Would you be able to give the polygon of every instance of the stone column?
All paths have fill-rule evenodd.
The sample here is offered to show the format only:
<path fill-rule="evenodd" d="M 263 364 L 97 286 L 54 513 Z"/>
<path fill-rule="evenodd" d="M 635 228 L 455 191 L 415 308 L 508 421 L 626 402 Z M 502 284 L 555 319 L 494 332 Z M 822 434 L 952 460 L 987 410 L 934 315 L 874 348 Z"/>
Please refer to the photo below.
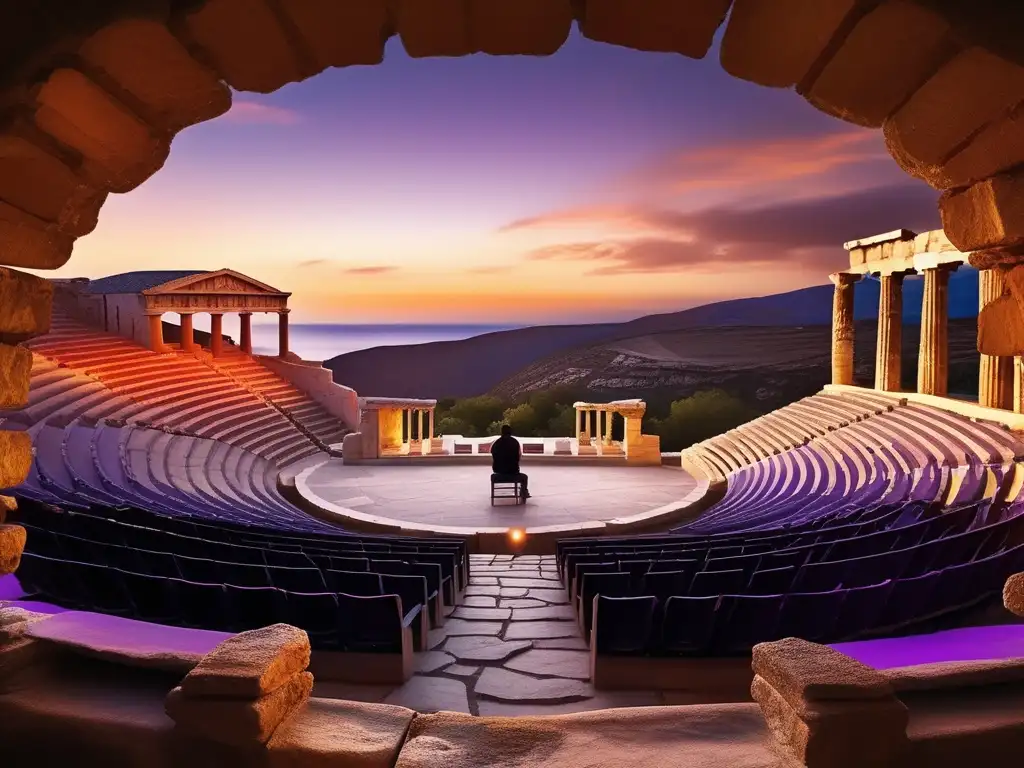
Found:
<path fill-rule="evenodd" d="M 424 413 L 422 409 L 417 409 L 417 436 L 421 443 L 424 438 L 423 428 L 424 424 Z"/>
<path fill-rule="evenodd" d="M 435 412 L 434 408 L 430 408 L 428 412 L 429 434 L 430 439 L 433 439 L 435 432 Z"/>
<path fill-rule="evenodd" d="M 167 351 L 163 340 L 162 317 L 161 313 L 148 315 L 149 329 L 149 346 L 152 351 L 160 353 Z"/>
<path fill-rule="evenodd" d="M 252 355 L 251 313 L 244 312 L 240 314 L 240 345 L 242 352 Z"/>
<path fill-rule="evenodd" d="M 1004 409 L 1015 409 L 1015 371 L 1015 360 L 1011 357 L 1003 357 L 981 354 L 979 361 L 979 404 L 988 407 Z M 979 270 L 979 312 L 988 304 L 1002 296 L 1005 289 L 1005 273 L 999 268 Z"/>
<path fill-rule="evenodd" d="M 195 347 L 193 328 L 192 313 L 179 313 L 180 318 L 181 340 L 181 348 L 186 351 L 192 351 Z"/>
<path fill-rule="evenodd" d="M 881 275 L 877 337 L 875 377 L 875 388 L 882 391 L 896 392 L 901 391 L 902 297 L 904 274 L 899 274 Z"/>
<path fill-rule="evenodd" d="M 592 437 L 591 414 L 591 410 L 586 408 L 585 413 L 585 432 L 588 439 Z"/>
<path fill-rule="evenodd" d="M 924 269 L 924 289 L 922 305 L 920 344 L 918 363 L 918 392 L 924 394 L 946 396 L 948 388 L 948 285 L 950 270 L 944 266 Z"/>
<path fill-rule="evenodd" d="M 834 292 L 832 326 L 832 383 L 839 385 L 852 385 L 854 365 L 854 286 L 861 276 L 847 273 L 835 273 L 829 276 L 835 287 Z"/>
<path fill-rule="evenodd" d="M 605 444 L 610 445 L 612 441 L 612 431 L 614 412 L 608 410 L 605 415 L 606 425 Z"/>
<path fill-rule="evenodd" d="M 412 439 L 412 410 L 409 408 L 403 408 L 404 419 L 405 423 L 405 440 L 402 442 L 411 443 Z"/>
<path fill-rule="evenodd" d="M 582 410 L 578 408 L 575 408 L 576 424 L 575 437 L 579 437 L 582 432 L 583 417 Z"/>
<path fill-rule="evenodd" d="M 289 335 L 288 314 L 290 310 L 284 309 L 279 312 L 279 358 L 287 358 L 289 351 Z"/>
<path fill-rule="evenodd" d="M 223 329 L 222 327 L 223 313 L 211 313 L 211 330 L 210 347 L 213 357 L 216 358 L 223 356 Z"/>
<path fill-rule="evenodd" d="M 1024 367 L 1024 358 L 1018 356 L 1013 358 L 1013 405 L 1015 413 L 1024 413 L 1024 391 L 1021 390 L 1024 385 L 1024 376 L 1022 376 L 1022 367 Z"/>

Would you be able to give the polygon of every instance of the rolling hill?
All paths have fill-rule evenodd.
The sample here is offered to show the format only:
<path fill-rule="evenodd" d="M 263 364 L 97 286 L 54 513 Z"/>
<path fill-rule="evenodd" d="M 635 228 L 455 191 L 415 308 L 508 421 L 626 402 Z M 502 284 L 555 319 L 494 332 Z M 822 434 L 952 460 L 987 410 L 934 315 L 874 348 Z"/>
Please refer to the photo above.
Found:
<path fill-rule="evenodd" d="M 464 340 L 373 348 L 337 356 L 323 363 L 334 372 L 335 380 L 366 394 L 400 397 L 464 397 L 490 392 L 511 396 L 559 381 L 601 392 L 603 396 L 644 392 L 649 397 L 664 390 L 678 392 L 722 378 L 730 365 L 752 382 L 778 368 L 807 371 L 809 387 L 827 370 L 833 286 L 822 285 L 774 295 L 717 302 L 677 312 L 644 316 L 627 322 L 586 325 L 538 326 L 490 333 Z M 969 320 L 977 315 L 977 272 L 969 268 L 953 274 L 950 284 L 950 318 Z M 903 357 L 916 355 L 916 330 L 910 328 L 919 322 L 923 281 L 908 278 L 904 292 L 905 344 L 915 340 Z M 866 280 L 856 285 L 855 318 L 868 324 L 877 318 L 878 281 Z M 973 322 L 951 324 L 951 337 L 959 350 L 968 338 L 973 349 Z M 873 357 L 874 331 L 866 327 L 859 334 L 859 347 L 870 342 Z M 726 365 L 719 355 L 722 348 L 740 351 Z"/>

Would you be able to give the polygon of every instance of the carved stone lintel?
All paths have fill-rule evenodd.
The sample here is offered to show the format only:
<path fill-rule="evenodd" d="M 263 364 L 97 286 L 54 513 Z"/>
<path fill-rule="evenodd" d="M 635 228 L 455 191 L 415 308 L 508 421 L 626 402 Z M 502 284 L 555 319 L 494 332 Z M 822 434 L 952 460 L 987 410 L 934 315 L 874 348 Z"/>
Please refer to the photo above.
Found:
<path fill-rule="evenodd" d="M 1007 269 L 1024 264 L 1024 247 L 1020 247 L 1002 250 L 984 250 L 971 253 L 969 257 L 970 265 L 980 270 L 999 268 Z"/>

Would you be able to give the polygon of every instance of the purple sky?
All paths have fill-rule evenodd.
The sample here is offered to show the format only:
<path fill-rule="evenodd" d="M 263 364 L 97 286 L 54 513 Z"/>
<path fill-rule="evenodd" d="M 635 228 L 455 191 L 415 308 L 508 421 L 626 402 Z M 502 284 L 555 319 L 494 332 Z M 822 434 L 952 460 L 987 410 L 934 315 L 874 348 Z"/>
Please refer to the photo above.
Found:
<path fill-rule="evenodd" d="M 844 263 L 843 241 L 902 227 L 920 231 L 938 226 L 934 190 L 905 176 L 885 152 L 879 133 L 858 129 L 819 113 L 792 92 L 766 89 L 731 78 L 722 71 L 714 48 L 705 61 L 634 51 L 587 41 L 576 33 L 552 58 L 410 59 L 394 39 L 381 66 L 329 71 L 269 96 L 236 95 L 235 107 L 223 118 L 185 130 L 175 141 L 166 167 L 136 191 L 109 199 L 96 232 L 80 241 L 73 260 L 57 274 L 97 276 L 138 268 L 234 268 L 291 292 L 295 322 L 534 322 L 620 319 L 733 297 L 764 294 L 822 282 Z"/>

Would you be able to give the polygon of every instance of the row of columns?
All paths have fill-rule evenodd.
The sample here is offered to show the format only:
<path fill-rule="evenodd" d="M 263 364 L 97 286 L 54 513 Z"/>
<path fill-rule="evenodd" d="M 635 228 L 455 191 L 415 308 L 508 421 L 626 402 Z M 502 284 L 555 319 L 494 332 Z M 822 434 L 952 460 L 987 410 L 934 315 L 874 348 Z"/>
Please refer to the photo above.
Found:
<path fill-rule="evenodd" d="M 948 337 L 948 291 L 950 274 L 958 268 L 958 262 L 922 269 L 924 278 L 917 380 L 917 393 L 944 396 L 948 395 L 949 352 Z M 882 391 L 901 391 L 902 316 L 904 273 L 881 274 L 876 354 L 875 388 Z M 834 384 L 854 384 L 854 287 L 861 275 L 838 272 L 830 277 L 834 285 L 832 351 L 832 379 Z M 979 403 L 987 407 L 1019 410 L 1021 403 L 1015 403 L 1015 393 L 1019 387 L 1014 383 L 1015 369 L 1014 358 L 983 355 L 980 360 L 979 381 Z M 1003 273 L 996 268 L 979 272 L 979 310 L 1002 295 L 1005 287 Z"/>
<path fill-rule="evenodd" d="M 223 313 L 210 313 L 211 318 L 210 351 L 214 358 L 223 356 Z M 161 352 L 166 351 L 163 335 L 162 313 L 148 315 L 150 347 L 153 351 Z M 193 313 L 180 312 L 181 348 L 185 351 L 194 351 L 199 345 L 195 341 L 193 323 Z M 252 337 L 251 322 L 252 312 L 240 312 L 240 350 L 247 354 L 252 354 Z M 289 336 L 288 309 L 279 311 L 279 357 L 286 358 L 289 352 Z"/>
<path fill-rule="evenodd" d="M 604 413 L 604 436 L 603 441 L 606 445 L 612 443 L 612 423 L 614 412 L 606 410 L 579 408 L 576 411 L 576 433 L 577 437 L 584 434 L 588 437 L 596 436 L 600 438 L 602 433 L 601 416 Z M 594 417 L 593 429 L 592 431 L 591 417 L 592 413 Z"/>
<path fill-rule="evenodd" d="M 435 415 L 434 408 L 408 408 L 404 410 L 405 430 L 407 437 L 407 442 L 412 443 L 414 440 L 413 436 L 414 414 L 417 427 L 416 432 L 416 440 L 421 441 L 424 439 L 424 414 L 427 414 L 429 431 L 427 434 L 427 439 L 431 439 L 434 435 L 435 425 L 434 421 Z"/>

